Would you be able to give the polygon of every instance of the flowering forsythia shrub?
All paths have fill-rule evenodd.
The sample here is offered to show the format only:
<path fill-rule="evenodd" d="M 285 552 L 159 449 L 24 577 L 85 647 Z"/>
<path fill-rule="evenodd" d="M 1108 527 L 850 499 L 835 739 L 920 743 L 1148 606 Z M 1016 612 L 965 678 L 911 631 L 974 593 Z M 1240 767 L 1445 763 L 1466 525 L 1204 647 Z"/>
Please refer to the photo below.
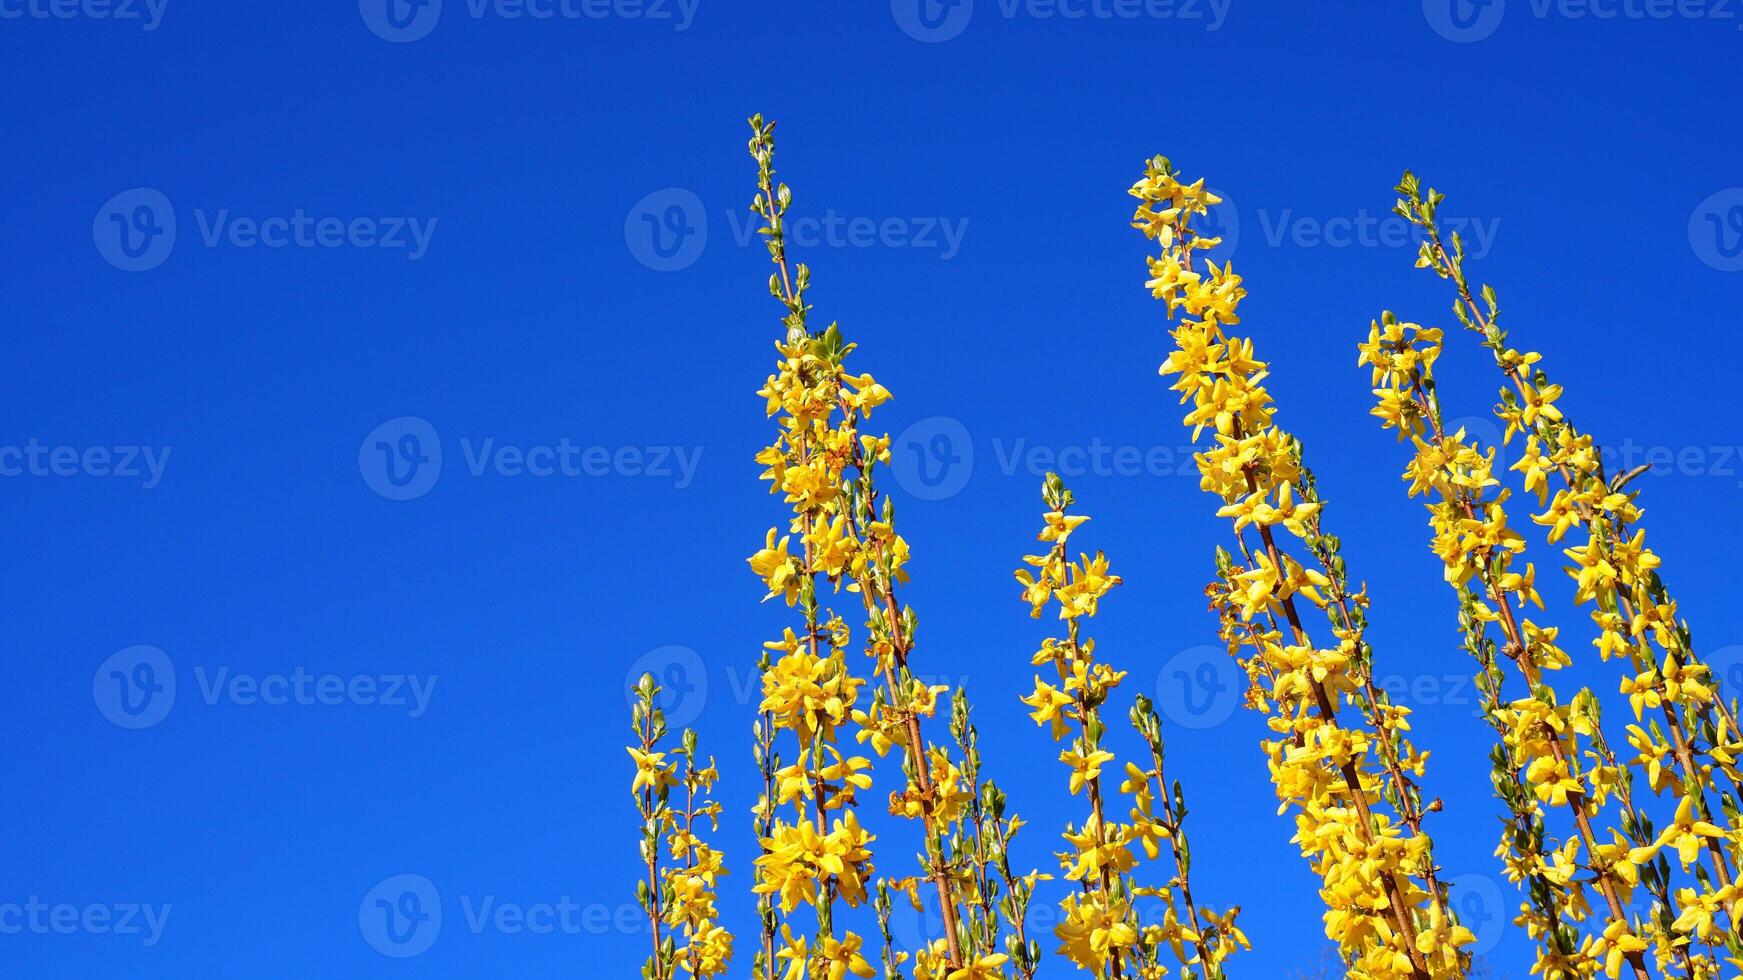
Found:
<path fill-rule="evenodd" d="M 1479 662 L 1487 716 L 1498 733 L 1493 782 L 1512 815 L 1498 853 L 1527 896 L 1518 920 L 1540 944 L 1536 970 L 1550 977 L 1655 975 L 1686 977 L 1718 977 L 1722 958 L 1743 968 L 1733 925 L 1739 840 L 1736 716 L 1698 655 L 1639 526 L 1642 511 L 1627 485 L 1643 471 L 1608 474 L 1592 437 L 1579 432 L 1556 404 L 1562 393 L 1539 366 L 1541 356 L 1511 348 L 1493 288 L 1471 289 L 1459 236 L 1443 237 L 1435 216 L 1443 196 L 1405 173 L 1395 210 L 1424 232 L 1418 262 L 1454 287 L 1453 314 L 1491 353 L 1503 380 L 1494 414 L 1505 426 L 1503 443 L 1523 434 L 1522 458 L 1510 468 L 1541 511 L 1530 516 L 1554 544 L 1576 536 L 1564 551 L 1577 605 L 1590 607 L 1599 659 L 1616 662 L 1634 724 L 1626 725 L 1628 753 L 1619 756 L 1603 734 L 1598 696 L 1582 688 L 1563 703 L 1548 676 L 1572 662 L 1554 627 L 1536 625 L 1523 611 L 1545 606 L 1538 589 L 1526 539 L 1508 525 L 1512 493 L 1495 470 L 1497 446 L 1481 446 L 1463 430 L 1447 432 L 1434 367 L 1445 344 L 1443 331 L 1401 322 L 1389 312 L 1372 324 L 1359 361 L 1372 365 L 1378 417 L 1414 450 L 1405 472 L 1410 494 L 1429 494 L 1433 547 L 1457 596 L 1467 648 Z M 1646 889 L 1651 905 L 1643 916 L 1625 911 L 1636 889 Z M 1522 685 L 1502 693 L 1509 675 Z"/>
<path fill-rule="evenodd" d="M 1221 980 L 1240 973 L 1238 910 L 1195 904 L 1184 786 L 1165 777 L 1162 721 L 1146 697 L 1135 697 L 1127 715 L 1144 747 L 1142 758 L 1122 762 L 1108 744 L 1105 713 L 1127 674 L 1099 655 L 1085 627 L 1120 580 L 1103 553 L 1071 555 L 1069 540 L 1087 520 L 1057 475 L 1044 481 L 1043 549 L 1016 574 L 1033 617 L 1056 606 L 1063 631 L 1037 650 L 1029 716 L 1059 746 L 1069 796 L 1084 798 L 1085 816 L 1063 828 L 1058 875 L 1014 871 L 1009 851 L 1023 822 L 988 778 L 966 693 L 915 676 L 917 614 L 899 598 L 910 550 L 880 483 L 890 462 L 890 439 L 870 419 L 891 393 L 847 364 L 856 349 L 837 324 L 811 326 L 810 268 L 788 260 L 784 224 L 794 196 L 774 175 L 774 123 L 750 120 L 759 185 L 752 206 L 774 267 L 767 288 L 783 309 L 775 370 L 759 391 L 776 431 L 756 459 L 787 512 L 748 563 L 790 618 L 759 657 L 761 699 L 752 729 L 760 797 L 750 817 L 760 851 L 751 864 L 759 921 L 749 972 L 756 980 L 1031 980 L 1069 965 L 1099 978 Z M 1424 233 L 1419 262 L 1453 284 L 1455 316 L 1492 352 L 1503 381 L 1496 416 L 1524 446 L 1514 470 L 1552 544 L 1564 541 L 1577 604 L 1590 607 L 1600 660 L 1616 662 L 1631 718 L 1621 752 L 1606 738 L 1596 693 L 1560 697 L 1548 678 L 1571 661 L 1557 627 L 1535 623 L 1525 610 L 1544 605 L 1526 538 L 1511 527 L 1495 448 L 1445 426 L 1435 372 L 1445 335 L 1385 314 L 1358 350 L 1375 383 L 1376 416 L 1411 446 L 1407 492 L 1430 497 L 1431 548 L 1443 566 L 1495 740 L 1491 753 L 1501 869 L 1520 891 L 1517 923 L 1538 947 L 1530 972 L 1550 980 L 1604 976 L 1711 978 L 1743 961 L 1733 910 L 1743 858 L 1743 738 L 1647 549 L 1629 473 L 1607 474 L 1593 442 L 1565 417 L 1537 356 L 1508 347 L 1493 290 L 1468 286 L 1459 236 L 1443 239 L 1434 215 L 1442 197 L 1405 174 L 1396 210 Z M 1249 681 L 1245 702 L 1266 719 L 1262 756 L 1304 862 L 1319 879 L 1324 933 L 1354 980 L 1439 980 L 1472 975 L 1472 933 L 1459 922 L 1426 825 L 1442 804 L 1423 790 L 1428 755 L 1410 742 L 1410 712 L 1376 685 L 1365 586 L 1352 583 L 1300 441 L 1281 428 L 1253 339 L 1232 334 L 1246 290 L 1230 264 L 1198 259 L 1220 243 L 1197 229 L 1217 198 L 1157 156 L 1129 192 L 1140 201 L 1132 224 L 1154 242 L 1146 285 L 1173 323 L 1174 348 L 1161 368 L 1186 407 L 1201 484 L 1231 527 L 1207 592 L 1221 638 Z M 715 764 L 699 765 L 694 731 L 669 750 L 653 677 L 634 689 L 633 792 L 642 824 L 640 900 L 654 935 L 647 980 L 724 975 L 735 951 L 715 907 L 724 858 L 701 839 L 701 818 L 718 830 Z M 879 869 L 858 807 L 868 802 L 909 821 L 917 864 L 893 875 Z M 900 942 L 891 924 L 897 900 L 943 923 L 939 939 Z M 1052 966 L 1029 921 L 1038 891 L 1057 890 Z M 901 766 L 882 800 L 874 799 L 874 754 Z M 1646 912 L 1629 912 L 1637 889 L 1649 896 Z M 1239 856 L 1217 855 L 1208 866 L 1231 869 Z"/>

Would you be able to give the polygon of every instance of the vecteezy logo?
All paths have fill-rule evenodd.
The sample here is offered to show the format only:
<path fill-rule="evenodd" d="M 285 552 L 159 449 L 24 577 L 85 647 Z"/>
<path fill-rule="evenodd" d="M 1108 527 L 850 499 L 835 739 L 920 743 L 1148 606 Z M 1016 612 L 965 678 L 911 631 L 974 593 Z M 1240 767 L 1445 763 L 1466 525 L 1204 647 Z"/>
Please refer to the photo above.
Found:
<path fill-rule="evenodd" d="M 928 43 L 939 43 L 953 39 L 964 31 L 972 17 L 974 0 L 891 0 L 892 16 L 903 31 L 917 40 Z"/>
<path fill-rule="evenodd" d="M 436 942 L 442 928 L 442 915 L 439 892 L 427 877 L 408 873 L 389 877 L 370 889 L 358 907 L 358 924 L 365 941 L 380 954 L 394 958 L 406 958 L 422 954 Z"/>
<path fill-rule="evenodd" d="M 1238 210 L 1229 196 L 1211 187 L 1210 193 L 1219 198 L 1221 203 L 1209 207 L 1205 214 L 1196 218 L 1192 227 L 1201 235 L 1220 238 L 1221 243 L 1214 252 L 1225 262 L 1231 258 L 1240 241 L 1241 222 Z"/>
<path fill-rule="evenodd" d="M 935 941 L 941 942 L 946 935 L 942 917 L 933 903 L 922 903 L 923 907 L 917 908 L 913 902 L 898 899 L 893 903 L 890 918 L 890 929 L 892 937 L 908 949 L 930 949 Z"/>
<path fill-rule="evenodd" d="M 431 424 L 422 418 L 407 416 L 384 421 L 367 435 L 359 448 L 358 465 L 365 483 L 380 496 L 395 501 L 411 500 L 426 494 L 436 483 L 442 469 L 442 453 L 439 437 Z"/>
<path fill-rule="evenodd" d="M 1730 645 L 1711 652 L 1705 655 L 1705 662 L 1712 680 L 1722 687 L 1725 697 L 1735 697 L 1739 691 L 1743 691 L 1743 645 Z"/>
<path fill-rule="evenodd" d="M 140 187 L 121 192 L 107 201 L 93 220 L 93 240 L 100 255 L 113 266 L 124 271 L 137 272 L 153 269 L 165 261 L 173 248 L 176 236 L 176 222 L 173 208 L 165 195 L 156 189 Z"/>
<path fill-rule="evenodd" d="M 1500 887 L 1494 878 L 1480 874 L 1467 874 L 1455 877 L 1449 884 L 1451 905 L 1461 924 L 1475 935 L 1476 941 L 1471 951 L 1480 955 L 1493 950 L 1503 936 L 1507 922 L 1505 901 Z"/>
<path fill-rule="evenodd" d="M 92 694 L 97 708 L 108 720 L 122 728 L 137 730 L 157 725 L 168 715 L 175 702 L 176 680 L 173 666 L 164 650 L 152 646 L 138 645 L 120 650 L 109 657 L 97 668 L 92 681 Z"/>
<path fill-rule="evenodd" d="M 668 726 L 675 728 L 688 724 L 699 715 L 706 703 L 709 685 L 705 666 L 696 650 L 680 645 L 667 645 L 650 650 L 635 661 L 626 673 L 624 680 L 626 702 L 633 705 L 637 699 L 636 686 L 643 674 L 652 674 L 662 691 L 656 702 L 665 715 Z"/>
<path fill-rule="evenodd" d="M 1436 33 L 1449 40 L 1459 43 L 1471 43 L 1487 38 L 1497 30 L 1505 14 L 1505 0 L 1423 0 L 1424 16 Z"/>
<path fill-rule="evenodd" d="M 659 272 L 677 271 L 689 267 L 699 258 L 707 242 L 708 222 L 702 200 L 690 190 L 673 187 L 654 192 L 641 199 L 629 212 L 624 227 L 625 239 L 631 253 L 646 267 Z"/>
<path fill-rule="evenodd" d="M 385 40 L 395 43 L 409 43 L 426 37 L 435 27 L 441 16 L 442 0 L 359 0 L 359 8 L 362 18 L 371 31 Z"/>
<path fill-rule="evenodd" d="M 974 463 L 973 445 L 966 427 L 956 418 L 935 416 L 912 423 L 891 443 L 891 464 L 899 484 L 911 495 L 922 500 L 941 500 L 954 496 L 962 490 L 972 474 Z"/>
<path fill-rule="evenodd" d="M 1692 212 L 1688 227 L 1689 240 L 1696 254 L 1705 264 L 1719 271 L 1743 271 L 1743 188 L 1732 188 L 1717 192 L 1706 199 Z"/>
<path fill-rule="evenodd" d="M 1180 651 L 1164 663 L 1157 676 L 1156 703 L 1167 720 L 1187 729 L 1204 730 L 1219 726 L 1230 717 L 1239 701 L 1242 691 L 1238 669 L 1225 648 L 1209 645 L 1199 645 Z"/>

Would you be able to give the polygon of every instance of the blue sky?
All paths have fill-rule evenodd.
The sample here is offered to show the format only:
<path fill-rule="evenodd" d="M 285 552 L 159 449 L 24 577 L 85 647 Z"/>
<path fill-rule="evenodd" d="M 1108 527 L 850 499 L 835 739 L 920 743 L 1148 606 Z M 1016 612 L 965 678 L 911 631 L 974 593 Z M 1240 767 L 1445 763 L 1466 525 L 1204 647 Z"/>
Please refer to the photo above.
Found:
<path fill-rule="evenodd" d="M 624 680 L 648 667 L 680 681 L 677 703 L 723 766 L 728 923 L 749 930 L 750 677 L 758 646 L 788 624 L 742 563 L 780 516 L 750 457 L 771 433 L 754 392 L 771 367 L 777 318 L 750 226 L 746 115 L 776 117 L 820 319 L 838 319 L 895 400 L 877 416 L 899 436 L 898 516 L 912 545 L 921 672 L 969 686 L 991 771 L 1031 823 L 1018 863 L 1051 869 L 1056 828 L 1081 815 L 1046 740 L 1015 703 L 1046 625 L 1028 620 L 1009 575 L 1038 528 L 1040 473 L 1062 466 L 1126 585 L 1103 606 L 1099 650 L 1169 709 L 1171 764 L 1188 789 L 1200 896 L 1243 912 L 1255 946 L 1235 975 L 1278 977 L 1320 948 L 1314 884 L 1274 812 L 1253 715 L 1232 710 L 1200 590 L 1225 529 L 1190 475 L 1176 409 L 1154 370 L 1168 346 L 1123 192 L 1156 151 L 1224 191 L 1249 328 L 1272 367 L 1284 423 L 1305 440 L 1354 574 L 1371 584 L 1379 671 L 1417 707 L 1441 857 L 1500 977 L 1525 977 L 1528 945 L 1505 925 L 1482 726 L 1419 504 L 1403 497 L 1398 447 L 1374 422 L 1353 346 L 1382 308 L 1440 323 L 1448 299 L 1385 217 L 1404 166 L 1443 188 L 1520 341 L 1542 351 L 1574 417 L 1620 454 L 1662 465 L 1646 483 L 1647 526 L 1705 650 L 1739 662 L 1743 633 L 1728 579 L 1743 483 L 1733 379 L 1743 226 L 1735 95 L 1743 13 L 1733 4 L 1492 0 L 1487 6 L 987 0 L 957 6 L 571 2 L 322 5 L 0 0 L 0 76 L 10 89 L 3 231 L 8 377 L 0 395 L 0 495 L 11 518 L 0 593 L 9 629 L 0 699 L 11 807 L 0 842 L 0 973 L 34 977 L 631 976 L 647 943 L 629 908 L 635 871 Z M 1482 355 L 1461 338 L 1442 366 L 1449 415 L 1483 416 L 1496 386 Z M 407 897 L 435 924 L 400 946 L 370 925 L 375 900 Z M 908 871 L 912 830 L 877 819 L 881 869 Z M 1587 622 L 1549 587 L 1582 654 Z M 1605 668 L 1576 672 L 1612 692 Z"/>

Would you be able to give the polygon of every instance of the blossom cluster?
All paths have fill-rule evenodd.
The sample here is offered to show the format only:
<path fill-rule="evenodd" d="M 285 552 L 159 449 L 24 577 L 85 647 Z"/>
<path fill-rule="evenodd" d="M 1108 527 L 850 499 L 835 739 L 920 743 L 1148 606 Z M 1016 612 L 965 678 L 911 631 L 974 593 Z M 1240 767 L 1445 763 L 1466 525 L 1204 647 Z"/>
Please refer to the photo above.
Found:
<path fill-rule="evenodd" d="M 1223 980 L 1225 959 L 1250 943 L 1236 923 L 1238 907 L 1221 912 L 1193 904 L 1190 849 L 1184 830 L 1186 807 L 1182 786 L 1166 782 L 1160 720 L 1147 698 L 1138 696 L 1129 717 L 1148 749 L 1145 767 L 1126 761 L 1118 792 L 1132 797 L 1128 824 L 1111 817 L 1115 796 L 1102 771 L 1119 763 L 1107 740 L 1102 708 L 1127 675 L 1096 656 L 1096 642 L 1082 632 L 1086 621 L 1097 616 L 1101 599 L 1122 582 L 1102 552 L 1070 558 L 1069 539 L 1089 516 L 1067 513 L 1075 498 L 1056 474 L 1048 474 L 1042 493 L 1048 508 L 1038 540 L 1048 546 L 1043 554 L 1026 556 L 1016 575 L 1033 616 L 1039 618 L 1050 603 L 1056 606 L 1067 635 L 1045 639 L 1031 664 L 1051 667 L 1056 683 L 1035 676 L 1033 693 L 1022 699 L 1036 724 L 1046 729 L 1054 742 L 1073 736 L 1058 758 L 1067 768 L 1070 794 L 1085 794 L 1090 810 L 1081 829 L 1069 824 L 1062 835 L 1069 848 L 1058 855 L 1063 878 L 1079 889 L 1062 900 L 1058 952 L 1095 976 L 1158 978 L 1169 974 L 1164 958 L 1170 956 L 1184 977 Z M 1140 858 L 1156 861 L 1166 845 L 1173 867 L 1165 885 L 1140 885 L 1132 874 Z M 1160 905 L 1160 921 L 1143 921 L 1142 904 Z"/>
<path fill-rule="evenodd" d="M 717 879 L 728 874 L 722 854 L 703 841 L 698 823 L 703 818 L 717 832 L 721 807 L 709 798 L 719 773 L 713 759 L 700 766 L 696 732 L 685 729 L 674 752 L 661 749 L 667 726 L 657 702 L 662 691 L 651 675 L 643 675 L 636 687 L 631 720 L 638 743 L 627 748 L 636 768 L 631 787 L 642 821 L 641 855 L 649 876 L 638 885 L 638 901 L 650 921 L 654 949 L 642 972 L 650 980 L 671 980 L 679 969 L 697 980 L 725 974 L 732 958 L 733 938 L 720 923 L 716 903 Z M 683 792 L 681 809 L 673 804 L 674 790 Z M 671 863 L 662 868 L 662 855 Z M 686 940 L 680 949 L 676 937 Z"/>
<path fill-rule="evenodd" d="M 1564 704 L 1549 676 L 1574 661 L 1561 645 L 1561 629 L 1525 618 L 1527 608 L 1546 609 L 1537 578 L 1527 536 L 1509 526 L 1507 508 L 1514 490 L 1496 470 L 1497 446 L 1481 446 L 1463 430 L 1446 431 L 1435 367 L 1445 348 L 1445 332 L 1383 315 L 1360 346 L 1359 362 L 1372 367 L 1377 416 L 1414 450 L 1405 474 L 1411 495 L 1429 494 L 1432 546 L 1460 600 L 1460 624 L 1485 676 L 1485 711 L 1498 734 L 1495 781 L 1513 814 L 1501 849 L 1511 878 L 1527 892 L 1517 921 L 1540 943 L 1537 970 L 1551 977 L 1605 975 L 1716 977 L 1724 960 L 1735 962 L 1736 869 L 1742 859 L 1736 755 L 1743 748 L 1733 716 L 1658 571 L 1662 561 L 1646 544 L 1637 492 L 1627 488 L 1640 471 L 1608 474 L 1593 439 L 1575 428 L 1559 404 L 1565 392 L 1542 370 L 1540 354 L 1511 347 L 1493 288 L 1470 286 L 1460 236 L 1444 237 L 1435 215 L 1444 196 L 1405 173 L 1395 210 L 1424 232 L 1416 266 L 1430 269 L 1454 288 L 1454 317 L 1490 351 L 1503 380 L 1493 414 L 1504 426 L 1503 443 L 1524 436 L 1515 482 L 1537 505 L 1531 517 L 1549 546 L 1561 545 L 1575 607 L 1588 607 L 1599 659 L 1621 667 L 1617 683 L 1635 722 L 1624 727 L 1629 754 L 1617 755 L 1606 738 L 1597 694 L 1581 687 Z M 1503 698 L 1501 661 L 1511 664 L 1525 690 Z M 1672 818 L 1658 830 L 1647 808 L 1664 796 Z M 1636 888 L 1651 897 L 1645 915 L 1626 912 Z M 1546 827 L 1546 811 L 1566 815 L 1565 826 Z M 1600 922 L 1581 931 L 1592 911 L 1595 892 Z"/>
<path fill-rule="evenodd" d="M 755 457 L 772 489 L 790 509 L 786 528 L 772 528 L 748 563 L 772 597 L 798 609 L 804 624 L 765 646 L 756 751 L 766 785 L 756 816 L 764 854 L 757 861 L 756 893 L 770 897 L 763 910 L 765 958 L 757 973 L 771 976 L 769 962 L 784 962 L 786 980 L 874 975 L 862 935 L 834 924 L 836 900 L 854 909 L 873 897 L 884 933 L 886 974 L 897 974 L 911 959 L 915 980 L 975 980 L 998 975 L 1013 953 L 997 949 L 1003 935 L 985 871 L 994 858 L 983 839 L 998 828 L 974 823 L 976 846 L 965 847 L 965 821 L 981 821 L 978 776 L 922 729 L 951 700 L 949 687 L 924 683 L 911 671 L 918 617 L 897 596 L 907 579 L 908 543 L 896 530 L 894 502 L 878 489 L 880 470 L 890 464 L 890 437 L 871 430 L 871 414 L 892 396 L 869 374 L 851 372 L 847 362 L 856 349 L 836 323 L 817 331 L 808 324 L 810 268 L 788 263 L 784 230 L 793 193 L 774 179 L 774 125 L 753 117 L 750 151 L 758 166 L 758 192 L 753 203 L 774 268 L 768 288 L 785 310 L 776 368 L 758 393 L 778 427 L 774 440 Z M 882 758 L 894 750 L 902 764 L 903 781 L 887 795 L 888 813 L 915 821 L 920 830 L 921 866 L 913 876 L 875 880 L 868 835 L 852 810 L 872 784 L 873 763 L 861 746 Z M 887 929 L 889 892 L 904 892 L 919 907 L 925 890 L 943 921 L 943 936 L 914 950 L 894 950 Z M 853 632 L 841 613 L 823 607 L 824 595 L 856 595 L 864 616 L 864 675 L 856 674 L 847 654 Z M 804 903 L 815 912 L 816 931 L 809 941 L 780 920 Z M 781 766 L 778 743 L 790 734 L 798 761 Z M 788 805 L 795 807 L 790 820 L 779 814 Z"/>
<path fill-rule="evenodd" d="M 1220 516 L 1232 519 L 1238 554 L 1219 549 L 1217 581 L 1208 589 L 1227 643 L 1250 677 L 1248 703 L 1266 713 L 1273 738 L 1263 743 L 1278 798 L 1295 817 L 1295 843 L 1322 881 L 1325 935 L 1338 946 L 1352 979 L 1463 977 L 1474 936 L 1455 919 L 1423 825 L 1426 807 L 1418 784 L 1427 760 L 1407 739 L 1409 710 L 1393 704 L 1373 683 L 1370 649 L 1364 638 L 1366 591 L 1350 592 L 1335 537 L 1320 531 L 1320 503 L 1298 441 L 1277 425 L 1266 364 L 1257 359 L 1252 339 L 1229 334 L 1247 291 L 1230 263 L 1196 265 L 1194 253 L 1221 243 L 1193 227 L 1220 200 L 1200 181 L 1184 183 L 1168 159 L 1157 156 L 1129 192 L 1140 201 L 1132 224 L 1160 247 L 1148 260 L 1148 288 L 1174 321 L 1174 349 L 1161 369 L 1189 409 L 1183 421 L 1205 450 L 1195 455 L 1201 487 L 1221 500 Z M 1332 643 L 1315 644 L 1302 614 L 1303 606 L 1325 612 Z M 1300 541 L 1313 558 L 1304 560 L 1289 552 L 1279 530 Z"/>
<path fill-rule="evenodd" d="M 892 440 L 871 421 L 892 393 L 852 363 L 857 349 L 838 323 L 812 327 L 809 268 L 786 253 L 792 190 L 774 179 L 774 123 L 750 119 L 758 189 L 752 204 L 773 267 L 767 289 L 783 310 L 774 366 L 758 393 L 774 434 L 754 457 L 783 513 L 747 560 L 765 601 L 782 617 L 757 655 L 753 894 L 760 928 L 749 974 L 757 980 L 1027 980 L 1052 973 L 1029 920 L 1037 898 L 1058 909 L 1053 957 L 1101 980 L 1227 980 L 1249 947 L 1239 908 L 1196 901 L 1185 787 L 1167 777 L 1162 718 L 1145 696 L 1130 699 L 1130 732 L 1111 732 L 1106 719 L 1127 679 L 1087 633 L 1122 580 L 1106 555 L 1073 547 L 1087 517 L 1057 474 L 1043 481 L 1041 547 L 1016 571 L 1021 600 L 1035 619 L 1054 611 L 1060 627 L 1029 656 L 1034 688 L 1020 700 L 1064 770 L 1064 792 L 1083 808 L 1063 829 L 1055 874 L 1020 870 L 1012 851 L 1025 824 L 990 773 L 966 692 L 915 673 L 918 614 L 905 602 L 911 553 L 886 490 Z M 1710 980 L 1742 970 L 1743 732 L 1647 544 L 1635 471 L 1608 473 L 1597 442 L 1574 426 L 1539 354 L 1511 347 L 1493 288 L 1470 285 L 1459 235 L 1443 236 L 1435 215 L 1443 197 L 1406 173 L 1395 212 L 1422 232 L 1417 263 L 1453 286 L 1455 318 L 1490 352 L 1502 379 L 1493 415 L 1521 446 L 1516 463 L 1443 419 L 1446 332 L 1382 314 L 1358 348 L 1381 424 L 1407 449 L 1406 492 L 1427 502 L 1430 550 L 1455 601 L 1458 642 L 1471 659 L 1488 727 L 1500 867 L 1520 893 L 1515 923 L 1536 947 L 1529 973 L 1547 980 Z M 1253 338 L 1236 333 L 1247 288 L 1231 264 L 1207 259 L 1221 241 L 1203 230 L 1219 197 L 1156 156 L 1133 187 L 1134 224 L 1154 245 L 1144 286 L 1164 305 L 1174 345 L 1161 369 L 1184 408 L 1200 484 L 1230 531 L 1206 590 L 1218 636 L 1246 679 L 1245 704 L 1264 720 L 1258 747 L 1292 843 L 1318 883 L 1323 934 L 1350 980 L 1444 980 L 1483 975 L 1435 854 L 1427 819 L 1444 808 L 1424 787 L 1429 754 L 1413 744 L 1411 712 L 1377 684 L 1367 585 L 1352 578 L 1300 439 L 1284 429 Z M 632 691 L 631 789 L 641 824 L 637 896 L 653 937 L 644 980 L 725 976 L 735 952 L 719 911 L 725 856 L 704 838 L 719 831 L 718 768 L 688 729 L 670 744 L 657 682 L 645 675 Z M 1598 691 L 1566 683 L 1580 646 L 1553 608 L 1562 596 L 1591 620 L 1592 672 L 1612 667 L 1622 724 L 1606 723 Z M 914 865 L 893 874 L 876 866 L 871 826 L 913 828 Z M 895 924 L 897 901 L 942 924 L 937 936 L 917 938 Z"/>

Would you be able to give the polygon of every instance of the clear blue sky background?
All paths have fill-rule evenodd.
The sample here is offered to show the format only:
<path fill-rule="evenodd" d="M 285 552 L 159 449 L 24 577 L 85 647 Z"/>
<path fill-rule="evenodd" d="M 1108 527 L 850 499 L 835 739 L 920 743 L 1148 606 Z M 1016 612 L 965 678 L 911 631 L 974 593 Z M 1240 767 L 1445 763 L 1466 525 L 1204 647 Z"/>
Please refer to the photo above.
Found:
<path fill-rule="evenodd" d="M 7 142 L 0 244 L 7 322 L 0 446 L 81 452 L 0 480 L 7 521 L 0 707 L 8 803 L 0 848 L 0 928 L 0 974 L 24 977 L 632 976 L 647 937 L 610 926 L 636 877 L 623 682 L 643 664 L 673 676 L 723 774 L 728 923 L 750 931 L 749 675 L 759 644 L 793 620 L 760 594 L 743 561 L 780 516 L 750 457 L 771 433 L 754 392 L 771 366 L 777 326 L 761 247 L 740 237 L 753 176 L 743 119 L 758 110 L 781 120 L 781 171 L 798 192 L 795 215 L 876 221 L 870 240 L 841 231 L 797 252 L 815 268 L 817 316 L 839 318 L 896 400 L 877 417 L 906 439 L 898 516 L 911 543 L 922 670 L 969 684 L 991 769 L 1030 821 L 1019 863 L 1051 869 L 1056 829 L 1084 809 L 1016 700 L 1047 624 L 1028 620 L 1009 575 L 1039 524 L 1039 450 L 1179 448 L 1185 436 L 1156 367 L 1168 347 L 1123 193 L 1149 154 L 1163 151 L 1228 194 L 1254 333 L 1288 426 L 1304 437 L 1355 574 L 1371 583 L 1380 674 L 1416 688 L 1418 740 L 1435 751 L 1426 785 L 1449 804 L 1432 829 L 1497 976 L 1524 978 L 1529 947 L 1502 922 L 1513 891 L 1496 881 L 1485 743 L 1419 504 L 1403 497 L 1400 450 L 1375 424 L 1353 346 L 1382 307 L 1441 322 L 1447 296 L 1377 229 L 1351 241 L 1347 228 L 1386 216 L 1398 171 L 1412 165 L 1452 195 L 1443 209 L 1493 233 L 1476 273 L 1497 285 L 1518 340 L 1543 350 L 1571 413 L 1608 444 L 1692 452 L 1645 483 L 1651 536 L 1707 651 L 1743 643 L 1730 575 L 1743 473 L 1734 395 L 1743 203 L 1742 181 L 1735 101 L 1742 36 L 1737 18 L 1604 18 L 1510 0 L 1463 33 L 1423 5 L 1234 3 L 1223 15 L 1052 18 L 987 0 L 921 42 L 887 4 L 700 3 L 691 17 L 511 18 L 457 1 L 401 33 L 358 4 L 241 4 L 171 0 L 158 23 L 38 15 L 3 0 L 0 45 Z M 1319 950 L 1318 904 L 1263 774 L 1260 720 L 1210 692 L 1180 695 L 1214 632 L 1199 592 L 1226 528 L 1175 458 L 1151 467 L 1096 466 L 1071 481 L 1125 584 L 1103 608 L 1099 650 L 1170 707 L 1172 767 L 1189 789 L 1200 895 L 1240 906 L 1255 947 L 1233 973 L 1276 978 Z M 437 678 L 426 705 L 259 703 L 213 678 L 272 683 L 298 671 L 340 679 Z M 367 927 L 379 883 L 402 873 L 426 878 L 444 922 L 422 955 L 388 959 Z M 488 439 L 494 447 L 679 448 L 695 472 L 647 452 L 545 478 L 467 464 Z M 1462 336 L 1442 368 L 1452 415 L 1482 415 L 1493 400 L 1493 371 Z M 297 215 L 344 220 L 337 247 L 250 247 L 246 223 Z M 548 936 L 467 922 L 485 901 L 528 908 L 565 897 L 585 911 Z M 177 682 L 168 715 L 134 731 L 115 687 L 145 664 Z M 116 226 L 165 228 L 129 189 L 153 188 L 174 214 L 176 241 L 128 272 Z M 380 464 L 421 432 L 443 455 L 439 479 L 398 494 Z M 159 479 L 111 475 L 85 449 L 134 446 L 170 453 Z M 424 249 L 367 247 L 365 219 L 436 221 Z M 131 902 L 171 910 L 154 945 L 99 925 Z M 878 818 L 880 869 L 911 869 L 912 829 Z M 31 897 L 78 910 L 71 935 L 18 918 Z M 1563 579 L 1544 575 L 1577 656 L 1593 660 Z M 898 776 L 887 762 L 866 812 Z M 1581 672 L 1611 693 L 1608 667 Z"/>

